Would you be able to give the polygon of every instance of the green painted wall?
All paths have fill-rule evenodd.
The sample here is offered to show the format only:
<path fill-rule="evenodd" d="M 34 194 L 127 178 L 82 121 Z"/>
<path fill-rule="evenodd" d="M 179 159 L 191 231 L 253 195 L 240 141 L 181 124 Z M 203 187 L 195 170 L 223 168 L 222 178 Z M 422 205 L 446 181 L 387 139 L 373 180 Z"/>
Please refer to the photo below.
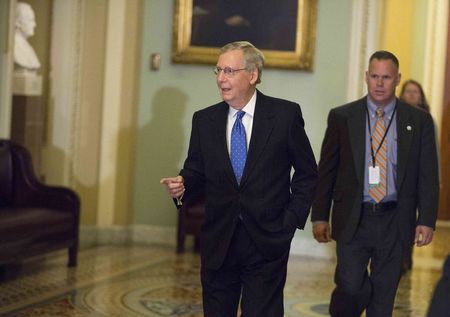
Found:
<path fill-rule="evenodd" d="M 191 65 L 171 64 L 170 59 L 172 36 L 172 21 L 174 1 L 162 0 L 148 0 L 144 2 L 143 39 L 138 118 L 136 169 L 134 188 L 134 223 L 161 226 L 175 226 L 177 214 L 174 205 L 159 182 L 161 177 L 177 175 L 183 163 L 187 150 L 193 112 L 220 101 L 211 65 Z M 268 69 L 263 71 L 263 81 L 258 88 L 266 94 L 296 101 L 301 105 L 306 123 L 306 128 L 318 160 L 320 148 L 326 124 L 326 117 L 330 108 L 346 102 L 346 97 L 351 14 L 351 0 L 319 0 L 318 5 L 317 35 L 314 72 Z M 149 58 L 152 53 L 161 53 L 161 69 L 157 71 L 149 71 Z"/>

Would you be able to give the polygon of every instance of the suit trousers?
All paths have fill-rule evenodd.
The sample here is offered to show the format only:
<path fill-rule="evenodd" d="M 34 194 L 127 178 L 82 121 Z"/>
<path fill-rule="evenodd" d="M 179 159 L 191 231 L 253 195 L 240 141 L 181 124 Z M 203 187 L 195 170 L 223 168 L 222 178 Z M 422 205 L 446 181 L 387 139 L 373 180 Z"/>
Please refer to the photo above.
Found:
<path fill-rule="evenodd" d="M 431 302 L 428 309 L 427 317 L 448 317 L 450 313 L 450 254 L 449 254 L 444 264 L 442 275 L 434 290 Z"/>
<path fill-rule="evenodd" d="M 284 312 L 283 299 L 283 291 L 286 280 L 287 266 L 289 251 L 281 257 L 274 260 L 268 260 L 263 257 L 248 233 L 243 223 L 239 221 L 236 227 L 224 262 L 218 270 L 213 270 L 202 267 L 201 274 L 203 297 L 203 308 L 205 317 L 236 317 L 238 313 L 238 307 L 240 302 L 241 317 L 282 317 Z"/>
<path fill-rule="evenodd" d="M 330 305 L 330 314 L 334 317 L 352 317 L 360 316 L 365 309 L 367 317 L 391 317 L 396 293 L 401 274 L 403 247 L 397 224 L 396 209 L 388 211 L 381 212 L 373 211 L 362 211 L 360 223 L 354 237 L 349 243 L 337 242 L 337 264 L 335 274 L 335 281 L 336 287 L 332 293 Z"/>

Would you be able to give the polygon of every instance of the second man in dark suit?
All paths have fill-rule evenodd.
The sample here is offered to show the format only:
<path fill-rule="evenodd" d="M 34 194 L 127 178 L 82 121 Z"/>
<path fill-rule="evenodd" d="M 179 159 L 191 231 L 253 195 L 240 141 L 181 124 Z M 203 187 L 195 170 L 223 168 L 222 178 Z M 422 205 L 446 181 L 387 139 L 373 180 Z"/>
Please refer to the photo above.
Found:
<path fill-rule="evenodd" d="M 403 250 L 413 243 L 420 247 L 431 243 L 435 225 L 439 193 L 437 156 L 433 120 L 429 114 L 408 105 L 395 98 L 395 90 L 400 81 L 399 61 L 391 52 L 377 51 L 371 56 L 366 77 L 368 95 L 361 99 L 331 110 L 328 117 L 328 125 L 322 147 L 319 168 L 319 182 L 312 210 L 313 231 L 315 239 L 320 242 L 336 241 L 337 264 L 335 275 L 335 288 L 331 297 L 330 312 L 333 317 L 349 317 L 360 316 L 365 309 L 367 317 L 388 317 L 392 315 L 394 301 L 400 276 Z M 331 211 L 331 230 L 329 223 Z"/>
<path fill-rule="evenodd" d="M 194 113 L 188 155 L 179 176 L 162 179 L 172 197 L 187 200 L 199 191 L 206 192 L 205 221 L 202 228 L 201 255 L 202 262 L 201 273 L 204 313 L 205 317 L 236 316 L 240 301 L 243 316 L 252 317 L 269 316 L 274 317 L 283 316 L 283 289 L 285 284 L 288 258 L 291 240 L 297 227 L 302 230 L 308 217 L 317 181 L 316 165 L 312 150 L 304 129 L 304 123 L 299 105 L 292 102 L 267 96 L 256 90 L 256 85 L 260 82 L 264 58 L 261 52 L 248 42 L 234 42 L 223 46 L 215 70 L 217 86 L 224 101 Z"/>

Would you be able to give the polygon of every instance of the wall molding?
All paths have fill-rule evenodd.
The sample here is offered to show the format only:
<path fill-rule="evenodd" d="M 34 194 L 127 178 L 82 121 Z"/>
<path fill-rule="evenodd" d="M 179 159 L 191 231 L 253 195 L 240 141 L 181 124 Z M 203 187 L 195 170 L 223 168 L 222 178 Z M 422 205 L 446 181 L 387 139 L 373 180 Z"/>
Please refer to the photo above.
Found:
<path fill-rule="evenodd" d="M 119 226 L 115 225 L 111 226 L 92 226 L 82 225 L 80 228 L 80 246 L 82 249 L 98 245 L 113 244 L 127 244 L 131 243 L 144 244 L 158 244 L 171 246 L 175 247 L 176 243 L 176 229 L 169 227 L 162 227 L 150 225 L 139 225 Z"/>
<path fill-rule="evenodd" d="M 148 225 L 132 225 L 128 226 L 106 226 L 102 227 L 90 226 L 80 226 L 80 248 L 84 249 L 98 245 L 117 244 L 121 245 L 134 243 L 138 244 L 149 245 L 153 244 L 171 246 L 175 251 L 176 241 L 176 229 L 173 227 L 163 227 Z M 292 241 L 290 255 L 296 255 L 313 257 L 325 259 L 335 259 L 335 243 L 320 244 L 312 238 L 305 238 L 300 234 L 295 236 Z M 187 235 L 186 242 L 186 249 L 193 249 L 193 238 Z"/>
<path fill-rule="evenodd" d="M 175 250 L 176 242 L 176 228 L 172 227 L 164 227 L 148 225 L 112 226 L 103 227 L 87 226 L 80 226 L 80 248 L 83 249 L 100 245 L 123 245 L 127 244 L 154 245 L 165 245 L 171 247 Z M 336 244 L 334 241 L 329 243 L 319 243 L 311 237 L 304 237 L 299 230 L 291 244 L 290 255 L 305 256 L 323 259 L 334 260 L 336 257 L 335 252 Z M 186 249 L 193 250 L 193 240 L 191 236 L 186 236 Z M 446 228 L 450 227 L 450 221 L 446 221 L 438 220 L 436 226 Z"/>

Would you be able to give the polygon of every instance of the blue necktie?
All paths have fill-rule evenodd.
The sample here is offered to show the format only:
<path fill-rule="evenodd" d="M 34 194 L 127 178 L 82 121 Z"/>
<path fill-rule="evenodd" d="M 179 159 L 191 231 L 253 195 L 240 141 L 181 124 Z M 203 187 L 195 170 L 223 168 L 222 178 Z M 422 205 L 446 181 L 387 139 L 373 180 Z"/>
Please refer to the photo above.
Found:
<path fill-rule="evenodd" d="M 239 185 L 240 183 L 245 165 L 247 154 L 247 149 L 246 136 L 245 129 L 242 123 L 242 118 L 245 114 L 243 110 L 237 112 L 236 119 L 231 132 L 231 147 L 230 154 L 232 166 L 238 183 Z"/>

